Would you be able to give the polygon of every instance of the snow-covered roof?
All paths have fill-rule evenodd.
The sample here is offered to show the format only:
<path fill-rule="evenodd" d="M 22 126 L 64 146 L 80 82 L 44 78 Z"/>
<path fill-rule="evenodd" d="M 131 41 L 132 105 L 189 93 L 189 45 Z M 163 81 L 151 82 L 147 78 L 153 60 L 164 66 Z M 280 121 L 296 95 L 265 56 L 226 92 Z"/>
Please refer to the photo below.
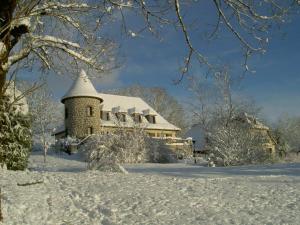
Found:
<path fill-rule="evenodd" d="M 146 128 L 151 129 L 160 129 L 175 130 L 179 130 L 181 129 L 177 127 L 170 123 L 166 120 L 143 100 L 141 98 L 137 97 L 133 97 L 109 94 L 99 93 L 98 95 L 103 101 L 101 105 L 102 105 L 102 110 L 104 111 L 111 112 L 115 112 L 115 108 L 118 107 L 124 111 L 125 111 L 130 115 L 133 111 L 138 112 L 142 114 L 143 111 L 148 110 L 152 113 L 150 114 L 156 116 L 155 123 L 156 124 L 148 123 L 146 119 L 143 119 L 141 125 Z M 115 121 L 114 122 L 112 118 L 110 121 L 102 121 L 103 126 L 112 127 L 116 126 Z M 122 126 L 128 127 L 132 126 L 132 122 L 131 124 L 129 118 L 127 125 L 126 122 L 121 124 L 124 125 Z"/>
<path fill-rule="evenodd" d="M 257 129 L 268 130 L 269 130 L 269 127 L 268 127 L 261 122 L 255 117 L 246 113 L 241 113 L 240 115 L 235 118 L 238 119 L 239 119 L 246 123 L 253 128 Z"/>
<path fill-rule="evenodd" d="M 205 146 L 206 142 L 205 140 L 206 134 L 203 128 L 200 124 L 195 124 L 185 133 L 184 137 L 187 138 L 191 138 L 195 141 L 195 145 L 196 149 L 203 149 Z"/>
<path fill-rule="evenodd" d="M 81 71 L 79 75 L 75 81 L 74 80 L 73 84 L 66 94 L 62 97 L 61 102 L 63 103 L 65 99 L 73 97 L 91 97 L 100 98 L 97 91 L 96 90 L 84 70 L 81 70 Z"/>
<path fill-rule="evenodd" d="M 122 126 L 127 127 L 133 127 L 134 123 L 130 116 L 133 112 L 145 115 L 155 115 L 155 123 L 150 123 L 144 118 L 142 118 L 142 123 L 138 124 L 145 128 L 150 129 L 178 130 L 180 129 L 167 121 L 158 113 L 144 101 L 138 97 L 133 97 L 117 95 L 98 93 L 89 79 L 87 75 L 83 69 L 80 74 L 71 87 L 67 93 L 63 96 L 61 101 L 64 102 L 65 99 L 73 97 L 78 97 L 83 96 L 94 97 L 102 100 L 101 106 L 103 111 L 115 113 L 118 112 L 126 113 L 128 118 L 127 118 L 126 122 L 122 122 Z M 114 120 L 112 115 L 112 119 L 108 121 L 101 121 L 101 125 L 109 127 L 116 127 L 118 121 Z"/>
<path fill-rule="evenodd" d="M 143 109 L 143 113 L 146 117 L 146 115 L 152 115 L 156 116 L 156 112 L 151 108 L 149 108 L 144 110 Z"/>
<path fill-rule="evenodd" d="M 57 134 L 61 133 L 65 131 L 65 125 L 63 124 L 53 130 L 53 134 Z"/>
<path fill-rule="evenodd" d="M 128 109 L 128 114 L 132 115 L 133 114 L 142 114 L 144 113 L 140 110 L 142 109 L 138 109 L 135 107 L 131 107 L 133 108 Z"/>

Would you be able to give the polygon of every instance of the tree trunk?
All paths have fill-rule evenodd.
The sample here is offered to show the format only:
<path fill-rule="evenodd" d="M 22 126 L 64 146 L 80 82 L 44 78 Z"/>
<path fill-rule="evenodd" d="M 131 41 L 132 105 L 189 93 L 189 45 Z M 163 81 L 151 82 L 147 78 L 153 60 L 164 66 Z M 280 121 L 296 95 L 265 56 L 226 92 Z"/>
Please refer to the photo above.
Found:
<path fill-rule="evenodd" d="M 9 27 L 13 17 L 13 13 L 15 9 L 17 4 L 17 0 L 1 0 L 0 3 L 0 43 L 2 43 L 2 47 L 0 50 L 0 99 L 5 91 L 4 87 L 5 87 L 6 76 L 9 69 L 10 68 L 3 68 L 3 64 L 7 63 L 9 53 L 12 47 L 10 31 Z"/>
<path fill-rule="evenodd" d="M 0 100 L 1 98 L 2 97 L 4 92 L 4 88 L 6 77 L 6 72 L 1 69 L 1 65 L 0 68 Z M 0 57 L 0 62 L 2 62 L 2 60 Z"/>

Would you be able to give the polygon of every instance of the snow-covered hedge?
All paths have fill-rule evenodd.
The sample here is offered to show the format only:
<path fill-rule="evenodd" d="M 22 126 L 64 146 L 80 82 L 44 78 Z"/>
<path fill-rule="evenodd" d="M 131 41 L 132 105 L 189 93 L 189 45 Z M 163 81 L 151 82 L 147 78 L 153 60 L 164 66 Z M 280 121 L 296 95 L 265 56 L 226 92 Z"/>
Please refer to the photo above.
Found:
<path fill-rule="evenodd" d="M 24 170 L 27 166 L 28 159 L 31 147 L 31 140 L 30 121 L 29 117 L 21 113 L 16 105 L 12 104 L 8 96 L 3 96 L 0 100 L 0 165 L 5 165 L 8 169 L 15 170 Z"/>
<path fill-rule="evenodd" d="M 114 168 L 118 168 L 120 163 L 131 163 L 154 162 L 169 162 L 174 161 L 169 151 L 165 145 L 162 141 L 155 140 L 147 136 L 141 129 L 136 129 L 131 132 L 128 132 L 124 130 L 120 130 L 114 133 L 105 134 L 101 135 L 95 135 L 86 140 L 86 144 L 82 145 L 81 150 L 85 151 L 87 158 L 88 168 L 92 169 L 96 169 L 111 168 L 114 170 Z"/>

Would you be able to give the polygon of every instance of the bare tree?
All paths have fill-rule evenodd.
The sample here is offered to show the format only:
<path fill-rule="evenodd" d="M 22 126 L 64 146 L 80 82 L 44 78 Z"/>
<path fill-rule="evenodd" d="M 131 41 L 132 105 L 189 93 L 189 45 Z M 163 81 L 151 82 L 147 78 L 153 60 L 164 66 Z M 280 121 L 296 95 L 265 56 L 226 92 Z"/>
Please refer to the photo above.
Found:
<path fill-rule="evenodd" d="M 259 112 L 260 108 L 256 106 L 253 100 L 240 97 L 234 94 L 235 90 L 238 89 L 241 82 L 241 77 L 236 78 L 231 76 L 228 68 L 223 68 L 221 71 L 214 74 L 213 78 L 209 78 L 199 79 L 194 77 L 190 77 L 190 82 L 189 89 L 191 92 L 193 101 L 188 103 L 189 107 L 193 114 L 194 119 L 194 123 L 201 125 L 204 130 L 209 129 L 209 125 L 212 120 L 219 120 L 220 117 L 226 126 L 235 116 L 241 113 L 246 112 L 252 116 L 256 116 Z"/>
<path fill-rule="evenodd" d="M 192 108 L 195 118 L 195 123 L 199 125 L 202 130 L 206 143 L 204 143 L 204 150 L 208 150 L 214 157 L 210 157 L 212 161 L 220 163 L 225 166 L 247 164 L 264 162 L 270 159 L 270 155 L 263 147 L 265 143 L 268 143 L 268 136 L 262 132 L 255 130 L 255 126 L 260 126 L 264 128 L 262 124 L 258 122 L 254 116 L 258 113 L 259 109 L 251 102 L 246 101 L 245 99 L 237 98 L 233 95 L 233 88 L 238 81 L 234 80 L 226 69 L 220 73 L 216 73 L 213 79 L 198 83 L 192 81 L 191 89 L 195 94 L 196 98 L 192 104 Z"/>
<path fill-rule="evenodd" d="M 188 20 L 183 16 L 193 8 L 203 7 L 204 1 L 193 2 L 176 0 L 150 1 L 130 0 L 126 2 L 122 0 L 103 0 L 99 1 L 69 0 L 60 1 L 56 0 L 2 0 L 0 4 L 0 91 L 4 92 L 5 81 L 8 73 L 13 74 L 12 70 L 20 67 L 20 63 L 29 67 L 36 63 L 46 69 L 56 69 L 59 64 L 61 69 L 70 68 L 85 65 L 99 73 L 106 71 L 114 66 L 114 44 L 104 36 L 101 32 L 105 24 L 112 24 L 116 17 L 121 18 L 122 31 L 133 37 L 146 30 L 157 36 L 164 31 L 164 27 L 169 24 L 178 28 L 183 34 L 188 51 L 181 70 L 182 76 L 179 80 L 189 71 L 190 64 L 194 55 L 200 63 L 212 69 L 211 64 L 202 51 L 196 48 L 190 34 L 191 30 L 189 22 L 199 19 L 199 14 Z M 216 35 L 220 29 L 226 29 L 233 34 L 240 43 L 245 51 L 245 67 L 248 71 L 247 59 L 253 52 L 265 52 L 264 46 L 268 43 L 268 31 L 273 24 L 283 22 L 286 15 L 297 4 L 297 0 L 288 0 L 284 1 L 278 0 L 255 1 L 243 0 L 212 0 L 205 3 L 212 4 L 215 10 L 215 18 L 216 24 L 212 32 L 211 37 Z M 129 15 L 134 15 L 136 19 L 143 20 L 143 25 L 140 29 L 136 27 L 134 32 L 128 24 Z"/>
<path fill-rule="evenodd" d="M 279 144 L 280 144 L 279 147 L 283 148 L 285 149 L 283 149 L 285 153 L 292 152 L 299 152 L 300 150 L 300 118 L 298 117 L 293 117 L 285 115 L 281 117 L 276 125 L 276 129 L 275 129 Z"/>
<path fill-rule="evenodd" d="M 169 95 L 165 89 L 157 87 L 145 87 L 138 85 L 134 85 L 129 87 L 117 90 L 110 91 L 116 94 L 126 95 L 127 96 L 140 97 L 145 101 L 156 111 L 161 115 L 169 122 L 179 127 L 184 131 L 187 127 L 187 120 L 183 106 L 173 96 Z"/>
<path fill-rule="evenodd" d="M 51 143 L 51 135 L 54 128 L 63 123 L 63 109 L 62 105 L 58 102 L 54 101 L 51 93 L 45 84 L 30 94 L 27 99 L 29 106 L 29 112 L 31 116 L 32 120 L 32 126 L 33 140 L 34 144 L 37 144 L 42 146 L 44 153 L 44 162 L 46 162 L 47 151 Z"/>

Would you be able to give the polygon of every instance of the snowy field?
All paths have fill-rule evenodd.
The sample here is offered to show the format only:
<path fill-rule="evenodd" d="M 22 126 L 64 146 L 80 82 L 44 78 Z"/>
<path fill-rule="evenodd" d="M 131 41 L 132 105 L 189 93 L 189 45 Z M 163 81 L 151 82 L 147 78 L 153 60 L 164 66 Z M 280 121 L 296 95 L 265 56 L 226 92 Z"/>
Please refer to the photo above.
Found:
<path fill-rule="evenodd" d="M 222 168 L 210 168 L 184 164 L 156 164 L 124 165 L 129 174 L 121 174 L 105 173 L 97 171 L 86 171 L 86 164 L 80 160 L 80 156 L 56 155 L 48 156 L 48 162 L 44 166 L 42 154 L 34 153 L 30 160 L 30 171 L 18 172 L 0 170 L 0 186 L 2 190 L 2 211 L 4 220 L 1 224 L 57 225 L 62 224 L 68 225 L 95 224 L 201 224 L 209 225 L 214 224 L 224 225 L 229 224 L 271 224 L 300 224 L 300 163 L 265 166 L 257 166 Z M 22 185 L 36 182 L 35 184 L 23 186 Z"/>

